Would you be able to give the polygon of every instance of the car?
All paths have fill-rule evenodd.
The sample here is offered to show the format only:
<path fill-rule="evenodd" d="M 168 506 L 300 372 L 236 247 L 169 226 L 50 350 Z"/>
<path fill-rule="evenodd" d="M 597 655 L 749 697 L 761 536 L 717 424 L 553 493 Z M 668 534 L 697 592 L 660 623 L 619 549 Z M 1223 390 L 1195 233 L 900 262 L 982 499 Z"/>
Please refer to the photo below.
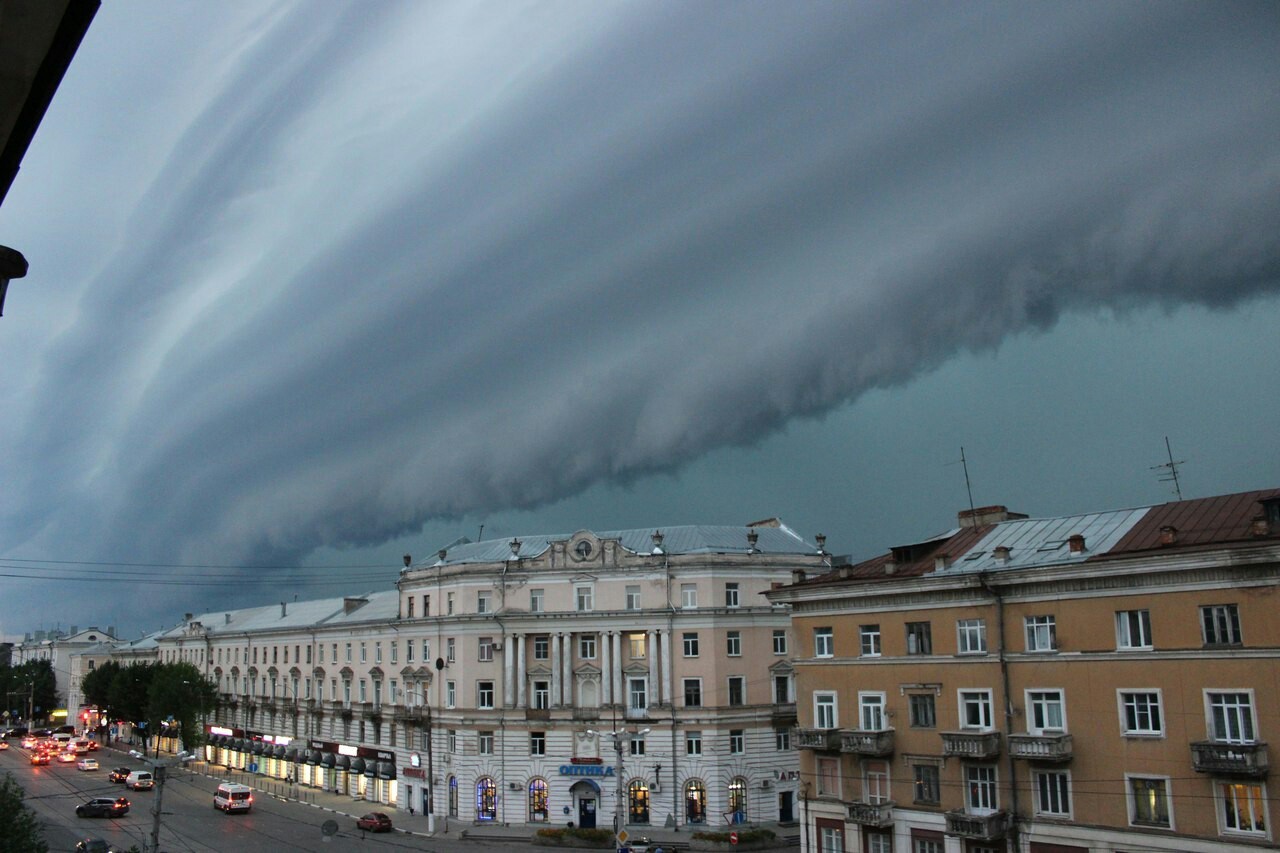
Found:
<path fill-rule="evenodd" d="M 88 741 L 89 745 L 88 747 L 89 751 L 97 751 L 101 749 L 101 745 L 98 741 L 94 740 Z"/>
<path fill-rule="evenodd" d="M 130 767 L 116 767 L 111 770 L 108 776 L 109 781 L 119 783 L 123 783 L 132 771 Z"/>
<path fill-rule="evenodd" d="M 123 848 L 119 848 L 111 845 L 103 839 L 99 838 L 86 838 L 76 843 L 75 849 L 77 853 L 123 853 Z"/>
<path fill-rule="evenodd" d="M 57 758 L 58 762 L 63 763 L 75 763 L 77 760 L 77 754 L 73 751 L 63 751 L 58 753 Z"/>
<path fill-rule="evenodd" d="M 0 740 L 0 750 L 6 750 L 10 748 L 10 744 L 9 744 L 8 740 Z"/>
<path fill-rule="evenodd" d="M 81 771 L 95 771 L 99 769 L 99 765 L 97 760 L 92 758 L 85 758 L 77 761 L 77 769 Z"/>
<path fill-rule="evenodd" d="M 393 828 L 391 819 L 386 813 L 380 812 L 373 812 L 364 815 L 356 820 L 357 829 L 373 832 L 390 832 Z"/>
<path fill-rule="evenodd" d="M 51 760 L 48 754 L 43 752 L 33 752 L 30 756 L 30 763 L 33 765 L 49 765 Z"/>
<path fill-rule="evenodd" d="M 149 790 L 154 788 L 154 778 L 150 772 L 134 770 L 129 773 L 124 782 L 125 787 L 135 790 Z"/>
<path fill-rule="evenodd" d="M 214 807 L 228 814 L 234 811 L 250 811 L 253 805 L 253 789 L 242 784 L 230 783 L 221 783 L 216 790 L 213 803 Z"/>
<path fill-rule="evenodd" d="M 123 797 L 117 798 L 101 797 L 92 799 L 76 807 L 76 817 L 100 817 L 115 818 L 120 817 L 128 813 L 131 805 L 130 801 Z"/>
<path fill-rule="evenodd" d="M 21 743 L 22 748 L 27 749 L 31 749 L 35 747 L 37 742 L 36 738 L 28 735 L 23 737 Z"/>

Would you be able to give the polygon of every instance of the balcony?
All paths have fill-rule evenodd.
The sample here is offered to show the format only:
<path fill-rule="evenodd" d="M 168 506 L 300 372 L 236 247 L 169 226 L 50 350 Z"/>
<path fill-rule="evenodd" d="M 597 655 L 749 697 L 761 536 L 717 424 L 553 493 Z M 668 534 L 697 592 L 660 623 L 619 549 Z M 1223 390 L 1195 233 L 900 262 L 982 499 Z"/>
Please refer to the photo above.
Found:
<path fill-rule="evenodd" d="M 1009 829 L 1009 815 L 1005 812 L 999 811 L 984 815 L 967 813 L 963 810 L 945 812 L 946 834 L 979 841 L 992 841 L 1002 838 Z"/>
<path fill-rule="evenodd" d="M 572 719 L 578 721 L 592 721 L 600 719 L 600 708 L 586 708 L 574 707 L 572 710 Z"/>
<path fill-rule="evenodd" d="M 551 718 L 551 710 L 546 708 L 525 708 L 525 718 L 529 721 L 549 721 Z"/>
<path fill-rule="evenodd" d="M 403 722 L 415 722 L 425 719 L 427 712 L 426 706 L 420 705 L 415 705 L 413 706 L 395 706 L 394 719 Z"/>
<path fill-rule="evenodd" d="M 841 734 L 839 729 L 814 729 L 796 728 L 795 733 L 795 748 L 800 749 L 822 750 L 833 751 L 839 749 Z"/>
<path fill-rule="evenodd" d="M 1000 732 L 941 732 L 944 756 L 978 760 L 983 760 L 1000 756 Z"/>
<path fill-rule="evenodd" d="M 881 828 L 894 825 L 892 813 L 895 806 L 893 801 L 874 804 L 870 803 L 852 802 L 846 803 L 849 822 L 865 826 Z"/>
<path fill-rule="evenodd" d="M 840 741 L 840 751 L 859 755 L 880 757 L 892 754 L 894 747 L 894 730 L 888 729 L 879 731 L 842 731 Z"/>
<path fill-rule="evenodd" d="M 776 703 L 771 710 L 771 725 L 775 728 L 794 727 L 797 721 L 797 712 L 795 703 Z"/>
<path fill-rule="evenodd" d="M 1047 762 L 1065 762 L 1072 760 L 1072 736 L 1068 734 L 1036 735 L 1030 734 L 1011 734 L 1008 739 L 1008 747 L 1011 756 L 1018 759 Z"/>
<path fill-rule="evenodd" d="M 1269 759 L 1265 743 L 1236 744 L 1211 741 L 1191 743 L 1194 770 L 1198 772 L 1216 774 L 1259 778 L 1268 775 Z"/>

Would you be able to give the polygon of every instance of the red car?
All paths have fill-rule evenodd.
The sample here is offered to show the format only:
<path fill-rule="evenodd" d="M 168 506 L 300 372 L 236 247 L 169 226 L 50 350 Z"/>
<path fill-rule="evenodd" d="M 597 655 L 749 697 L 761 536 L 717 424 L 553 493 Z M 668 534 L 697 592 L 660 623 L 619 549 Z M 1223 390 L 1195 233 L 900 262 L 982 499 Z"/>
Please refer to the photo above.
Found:
<path fill-rule="evenodd" d="M 385 813 L 376 812 L 369 813 L 357 819 L 357 828 L 363 830 L 373 832 L 389 832 L 393 829 L 391 818 Z"/>
<path fill-rule="evenodd" d="M 30 763 L 33 765 L 46 765 L 50 764 L 50 758 L 48 754 L 44 752 L 32 752 L 30 758 Z"/>

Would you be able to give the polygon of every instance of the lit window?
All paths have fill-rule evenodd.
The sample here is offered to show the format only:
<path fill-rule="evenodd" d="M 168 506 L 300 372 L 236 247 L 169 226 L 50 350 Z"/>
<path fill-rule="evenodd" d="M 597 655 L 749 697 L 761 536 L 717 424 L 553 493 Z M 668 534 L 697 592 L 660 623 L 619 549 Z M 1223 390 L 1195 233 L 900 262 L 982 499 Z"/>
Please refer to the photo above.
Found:
<path fill-rule="evenodd" d="M 1171 828 L 1171 816 L 1167 778 L 1130 776 L 1127 779 L 1130 804 L 1130 822 L 1136 825 Z"/>
<path fill-rule="evenodd" d="M 1219 782 L 1217 791 L 1221 805 L 1222 823 L 1223 831 L 1263 835 L 1267 832 L 1266 811 L 1266 797 L 1262 786 L 1243 782 Z"/>
<path fill-rule="evenodd" d="M 636 660 L 646 659 L 646 634 L 638 632 L 628 635 L 628 644 L 631 659 Z"/>

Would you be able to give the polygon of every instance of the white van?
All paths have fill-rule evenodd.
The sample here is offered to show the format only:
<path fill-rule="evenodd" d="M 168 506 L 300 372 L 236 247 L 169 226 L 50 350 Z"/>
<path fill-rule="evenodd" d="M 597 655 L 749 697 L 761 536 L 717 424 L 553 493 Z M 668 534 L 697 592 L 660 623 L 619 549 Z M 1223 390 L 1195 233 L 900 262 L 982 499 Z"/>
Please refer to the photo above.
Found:
<path fill-rule="evenodd" d="M 251 788 L 242 784 L 222 783 L 217 788 L 214 798 L 214 807 L 228 813 L 235 811 L 249 812 L 253 803 L 253 792 Z"/>
<path fill-rule="evenodd" d="M 152 774 L 147 771 L 138 771 L 136 770 L 129 773 L 124 782 L 125 787 L 134 790 L 148 790 L 154 788 L 154 779 Z"/>

